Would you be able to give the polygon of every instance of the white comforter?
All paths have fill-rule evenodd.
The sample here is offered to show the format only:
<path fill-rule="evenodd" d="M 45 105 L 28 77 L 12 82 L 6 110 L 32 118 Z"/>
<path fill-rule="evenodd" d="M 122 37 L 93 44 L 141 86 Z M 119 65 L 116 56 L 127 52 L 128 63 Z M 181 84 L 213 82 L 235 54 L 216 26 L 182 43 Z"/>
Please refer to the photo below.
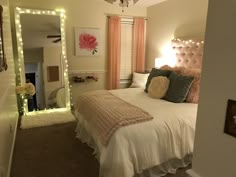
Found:
<path fill-rule="evenodd" d="M 151 114 L 154 118 L 153 120 L 141 123 L 131 125 L 121 128 L 114 133 L 107 147 L 103 146 L 96 137 L 83 116 L 78 113 L 79 117 L 79 120 L 77 128 L 77 137 L 81 138 L 83 141 L 90 142 L 89 137 L 85 138 L 81 129 L 85 129 L 95 142 L 100 163 L 100 177 L 133 177 L 135 173 L 140 173 L 144 170 L 161 164 L 169 160 L 177 158 L 180 159 L 193 152 L 193 148 L 195 127 L 197 108 L 197 104 L 185 103 L 173 103 L 163 100 L 150 98 L 141 88 L 131 88 L 129 89 L 112 90 L 111 92 L 116 96 L 143 109 Z"/>

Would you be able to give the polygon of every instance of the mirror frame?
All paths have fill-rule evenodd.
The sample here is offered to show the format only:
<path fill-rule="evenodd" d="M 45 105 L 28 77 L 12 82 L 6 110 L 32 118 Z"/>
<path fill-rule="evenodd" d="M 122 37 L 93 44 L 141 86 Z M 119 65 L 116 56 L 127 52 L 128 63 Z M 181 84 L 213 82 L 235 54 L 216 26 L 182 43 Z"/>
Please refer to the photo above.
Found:
<path fill-rule="evenodd" d="M 50 15 L 59 16 L 60 18 L 61 41 L 62 54 L 63 64 L 65 69 L 64 70 L 64 75 L 65 93 L 65 97 L 66 107 L 64 108 L 57 108 L 41 110 L 37 111 L 29 112 L 28 109 L 27 99 L 23 93 L 20 97 L 22 101 L 22 110 L 24 115 L 33 115 L 43 113 L 57 112 L 64 111 L 70 111 L 71 109 L 71 99 L 70 101 L 71 96 L 68 72 L 68 63 L 66 53 L 65 29 L 65 12 L 63 9 L 53 10 L 45 10 L 31 9 L 16 7 L 15 12 L 15 18 L 16 36 L 18 56 L 18 64 L 19 72 L 17 76 L 18 80 L 18 81 L 17 85 L 24 86 L 25 82 L 26 82 L 25 77 L 24 55 L 23 50 L 23 46 L 22 33 L 20 17 L 21 14 L 42 15 Z"/>
<path fill-rule="evenodd" d="M 3 30 L 3 8 L 0 4 L 0 50 L 1 48 L 0 53 L 0 72 L 5 71 L 6 71 L 8 67 L 6 62 L 6 58 L 4 50 L 4 45 Z"/>

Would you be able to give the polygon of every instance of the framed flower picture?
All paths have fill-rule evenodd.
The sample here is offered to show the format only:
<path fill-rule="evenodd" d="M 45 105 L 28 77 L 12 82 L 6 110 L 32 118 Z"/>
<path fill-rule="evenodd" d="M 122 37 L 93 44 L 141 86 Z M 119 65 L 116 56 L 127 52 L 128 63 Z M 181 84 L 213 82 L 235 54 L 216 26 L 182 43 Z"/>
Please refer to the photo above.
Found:
<path fill-rule="evenodd" d="M 100 47 L 99 30 L 98 28 L 83 28 L 75 27 L 75 55 L 78 56 L 98 56 L 100 51 Z"/>

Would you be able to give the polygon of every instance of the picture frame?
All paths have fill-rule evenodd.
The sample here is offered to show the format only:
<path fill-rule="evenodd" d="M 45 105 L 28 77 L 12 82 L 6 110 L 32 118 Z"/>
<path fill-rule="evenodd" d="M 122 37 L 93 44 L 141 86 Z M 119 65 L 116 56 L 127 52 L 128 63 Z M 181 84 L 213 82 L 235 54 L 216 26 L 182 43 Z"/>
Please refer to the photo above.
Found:
<path fill-rule="evenodd" d="M 227 103 L 227 108 L 225 122 L 224 133 L 225 133 L 234 137 L 236 137 L 236 101 L 234 100 L 229 99 Z"/>
<path fill-rule="evenodd" d="M 100 52 L 100 32 L 99 28 L 86 28 L 76 27 L 74 28 L 75 38 L 75 55 L 78 56 L 99 56 Z"/>
<path fill-rule="evenodd" d="M 59 66 L 47 66 L 47 78 L 48 82 L 54 82 L 59 81 Z"/>
<path fill-rule="evenodd" d="M 7 65 L 6 58 L 4 50 L 4 46 L 3 31 L 3 8 L 0 4 L 0 72 L 5 71 L 6 71 L 8 67 Z"/>

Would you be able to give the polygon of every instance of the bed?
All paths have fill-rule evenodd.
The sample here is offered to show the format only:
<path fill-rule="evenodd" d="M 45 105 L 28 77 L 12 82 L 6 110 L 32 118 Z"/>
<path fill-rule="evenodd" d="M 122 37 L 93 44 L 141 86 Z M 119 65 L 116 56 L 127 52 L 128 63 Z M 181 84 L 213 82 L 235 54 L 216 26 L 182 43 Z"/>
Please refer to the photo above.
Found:
<path fill-rule="evenodd" d="M 76 137 L 96 150 L 94 152 L 100 164 L 100 177 L 144 177 L 148 176 L 152 177 L 157 176 L 163 176 L 168 173 L 175 173 L 176 169 L 181 167 L 185 167 L 191 163 L 192 157 L 197 109 L 197 102 L 189 103 L 184 102 L 180 103 L 175 103 L 161 99 L 156 99 L 152 98 L 145 92 L 143 88 L 130 88 L 126 89 L 109 90 L 109 93 L 131 105 L 139 108 L 151 115 L 152 119 L 138 123 L 120 127 L 111 136 L 107 144 L 105 144 L 99 137 L 96 130 L 90 120 L 91 116 L 96 117 L 96 114 L 86 114 L 78 109 L 75 111 L 78 122 L 76 130 Z M 178 67 L 183 66 L 186 68 L 200 69 L 202 56 L 203 43 L 200 43 L 191 41 L 173 40 L 173 48 L 176 52 L 177 58 L 177 63 Z M 89 109 L 87 112 L 93 113 L 93 109 Z"/>

